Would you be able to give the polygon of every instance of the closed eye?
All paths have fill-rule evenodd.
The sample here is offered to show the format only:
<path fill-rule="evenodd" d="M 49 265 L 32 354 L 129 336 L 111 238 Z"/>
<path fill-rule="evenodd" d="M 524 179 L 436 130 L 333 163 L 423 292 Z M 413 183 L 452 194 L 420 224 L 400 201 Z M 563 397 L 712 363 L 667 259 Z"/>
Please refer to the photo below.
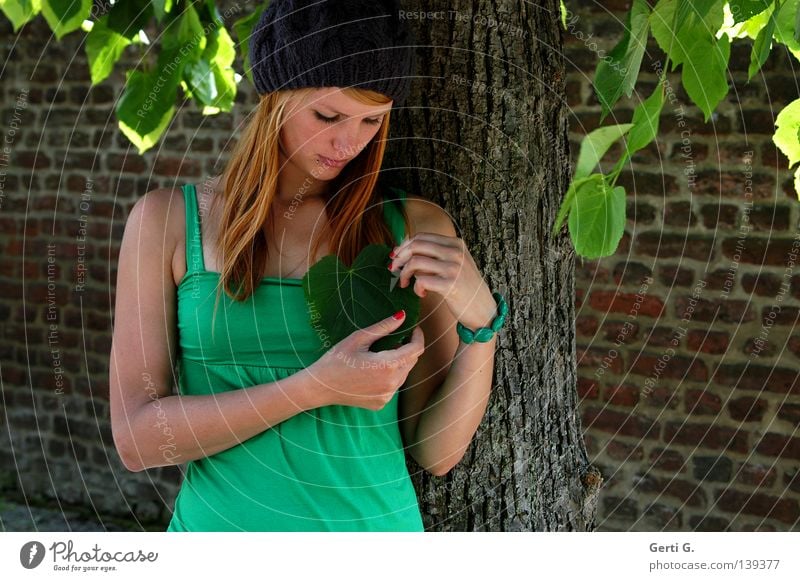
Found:
<path fill-rule="evenodd" d="M 315 111 L 316 117 L 321 121 L 327 124 L 333 124 L 338 120 L 339 116 L 329 117 L 324 116 L 317 111 Z M 368 124 L 373 125 L 377 125 L 381 123 L 382 117 L 376 118 L 365 118 L 363 121 Z"/>

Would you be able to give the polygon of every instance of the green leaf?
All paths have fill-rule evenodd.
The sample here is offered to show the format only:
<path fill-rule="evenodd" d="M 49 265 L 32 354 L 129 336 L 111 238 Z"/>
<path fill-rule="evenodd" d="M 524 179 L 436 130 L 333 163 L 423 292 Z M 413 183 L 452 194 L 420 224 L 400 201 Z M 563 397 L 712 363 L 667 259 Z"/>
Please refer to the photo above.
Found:
<path fill-rule="evenodd" d="M 613 255 L 616 250 L 623 235 L 626 216 L 625 199 L 625 189 L 620 186 L 612 188 L 603 181 L 598 184 L 595 180 L 585 182 L 576 192 L 575 199 L 569 218 L 569 231 L 577 254 L 590 259 Z"/>
<path fill-rule="evenodd" d="M 797 196 L 798 196 L 798 200 L 800 200 L 800 167 L 798 167 L 794 175 L 794 185 Z"/>
<path fill-rule="evenodd" d="M 770 53 L 773 35 L 777 24 L 776 13 L 773 11 L 766 26 L 761 30 L 753 44 L 751 55 L 751 59 L 748 71 L 748 82 L 760 70 L 766 61 Z"/>
<path fill-rule="evenodd" d="M 659 82 L 652 94 L 635 109 L 632 121 L 633 126 L 630 131 L 626 144 L 627 155 L 631 156 L 636 152 L 645 147 L 654 140 L 658 131 L 660 115 L 664 102 L 664 87 L 662 82 Z"/>
<path fill-rule="evenodd" d="M 22 26 L 33 19 L 41 10 L 41 0 L 0 0 L 0 8 L 12 24 L 13 32 L 17 33 Z"/>
<path fill-rule="evenodd" d="M 614 142 L 623 136 L 634 124 L 619 124 L 598 128 L 586 135 L 582 141 L 575 172 L 574 179 L 582 178 L 589 175 Z"/>
<path fill-rule="evenodd" d="M 560 0 L 560 10 L 561 22 L 564 29 L 565 31 L 567 28 L 567 21 L 566 23 L 567 15 L 567 9 L 565 5 L 564 0 Z"/>
<path fill-rule="evenodd" d="M 138 36 L 140 30 L 144 29 L 153 16 L 153 8 L 151 0 L 122 0 L 116 2 L 107 15 L 107 27 L 118 34 L 132 41 Z"/>
<path fill-rule="evenodd" d="M 698 3 L 697 9 L 691 5 L 688 7 L 678 6 L 678 0 L 660 0 L 654 9 L 650 17 L 650 21 L 652 33 L 658 45 L 668 56 L 672 64 L 671 71 L 675 69 L 686 60 L 686 50 L 699 36 L 713 38 L 724 22 L 724 1 L 720 0 Z M 674 26 L 676 9 L 682 10 L 678 15 L 681 26 Z"/>
<path fill-rule="evenodd" d="M 685 90 L 690 98 L 702 109 L 706 123 L 719 102 L 728 94 L 727 73 L 727 67 L 730 54 L 730 42 L 726 34 L 719 40 L 702 36 L 696 37 L 687 50 L 687 61 L 683 64 L 682 79 Z"/>
<path fill-rule="evenodd" d="M 92 0 L 42 0 L 41 12 L 59 41 L 65 35 L 79 28 L 84 20 L 89 19 L 92 6 Z"/>
<path fill-rule="evenodd" d="M 627 24 L 623 37 L 606 58 L 601 60 L 597 68 L 594 81 L 594 85 L 602 108 L 601 122 L 610 111 L 622 95 L 630 96 L 637 80 L 648 37 L 650 8 L 645 0 L 634 0 L 628 15 Z"/>
<path fill-rule="evenodd" d="M 573 208 L 575 195 L 576 190 L 588 181 L 593 180 L 602 182 L 603 178 L 602 174 L 597 173 L 582 178 L 574 179 L 570 185 L 559 210 L 553 227 L 551 232 L 553 237 L 557 236 L 563 222 L 566 217 Z"/>
<path fill-rule="evenodd" d="M 167 76 L 156 69 L 149 72 L 136 70 L 128 71 L 126 86 L 116 108 L 119 128 L 137 148 L 140 155 L 157 143 L 175 113 L 174 104 L 179 77 L 175 72 Z M 164 51 L 165 55 L 172 54 Z"/>
<path fill-rule="evenodd" d="M 797 99 L 785 107 L 778 115 L 775 122 L 777 129 L 773 137 L 774 142 L 788 159 L 790 168 L 800 160 L 800 139 L 798 135 L 800 131 L 800 99 Z"/>
<path fill-rule="evenodd" d="M 383 244 L 372 244 L 365 247 L 358 255 L 350 268 L 344 265 L 336 255 L 325 256 L 310 268 L 301 280 L 313 325 L 326 335 L 325 340 L 334 345 L 355 331 L 373 324 L 390 316 L 401 309 L 406 311 L 406 318 L 398 329 L 372 343 L 369 351 L 377 352 L 398 347 L 410 336 L 419 319 L 420 300 L 413 290 L 414 276 L 405 288 L 392 284 L 393 274 L 388 269 L 390 247 Z"/>
<path fill-rule="evenodd" d="M 785 45 L 796 59 L 800 60 L 800 42 L 796 37 L 797 30 L 796 25 L 800 8 L 800 0 L 788 0 L 782 4 L 779 12 L 776 18 L 777 22 L 774 37 L 775 40 Z"/>
<path fill-rule="evenodd" d="M 238 40 L 245 74 L 251 83 L 254 84 L 250 62 L 249 51 L 250 37 L 253 29 L 258 22 L 262 13 L 269 4 L 269 0 L 261 3 L 247 16 L 235 21 L 233 27 Z"/>
<path fill-rule="evenodd" d="M 156 18 L 159 23 L 163 21 L 165 15 L 171 12 L 173 5 L 173 0 L 151 0 L 153 8 Z"/>
<path fill-rule="evenodd" d="M 772 4 L 772 0 L 729 0 L 730 9 L 736 23 L 743 22 L 764 11 Z"/>
<path fill-rule="evenodd" d="M 107 27 L 108 15 L 105 15 L 95 22 L 91 30 L 87 35 L 85 48 L 91 76 L 92 85 L 96 85 L 103 81 L 111 72 L 115 64 L 121 56 L 126 46 L 130 44 L 130 40 Z"/>

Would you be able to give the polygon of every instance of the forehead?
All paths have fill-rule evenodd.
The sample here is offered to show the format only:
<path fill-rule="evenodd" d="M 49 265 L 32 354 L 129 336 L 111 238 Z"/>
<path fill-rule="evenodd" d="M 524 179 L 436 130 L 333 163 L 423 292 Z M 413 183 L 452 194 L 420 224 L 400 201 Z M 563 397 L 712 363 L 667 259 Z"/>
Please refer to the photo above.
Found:
<path fill-rule="evenodd" d="M 303 106 L 310 106 L 319 107 L 327 109 L 331 112 L 341 113 L 347 116 L 356 116 L 374 114 L 381 114 L 390 110 L 392 102 L 375 105 L 367 105 L 354 98 L 349 96 L 339 88 L 333 87 L 323 87 L 310 92 L 304 100 Z"/>

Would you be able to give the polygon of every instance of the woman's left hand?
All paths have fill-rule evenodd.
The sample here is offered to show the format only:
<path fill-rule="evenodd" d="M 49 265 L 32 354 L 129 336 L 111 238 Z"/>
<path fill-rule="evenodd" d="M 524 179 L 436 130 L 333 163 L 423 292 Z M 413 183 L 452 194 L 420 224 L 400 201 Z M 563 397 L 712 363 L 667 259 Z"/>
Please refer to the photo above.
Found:
<path fill-rule="evenodd" d="M 419 297 L 425 297 L 428 290 L 441 295 L 456 319 L 469 329 L 489 326 L 496 314 L 497 304 L 474 261 L 464 241 L 460 238 L 432 233 L 419 232 L 395 248 L 389 268 L 395 276 L 399 273 L 397 284 L 404 288 L 409 284 L 413 275 L 415 279 L 413 290 Z"/>

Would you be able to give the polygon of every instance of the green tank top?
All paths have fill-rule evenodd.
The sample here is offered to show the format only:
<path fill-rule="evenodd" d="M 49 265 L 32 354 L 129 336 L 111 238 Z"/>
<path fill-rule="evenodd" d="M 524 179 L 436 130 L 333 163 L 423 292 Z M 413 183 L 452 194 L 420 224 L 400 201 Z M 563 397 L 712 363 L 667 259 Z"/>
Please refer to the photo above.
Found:
<path fill-rule="evenodd" d="M 418 503 L 407 468 L 398 421 L 398 394 L 379 412 L 351 406 L 330 405 L 302 412 L 229 449 L 204 458 L 188 462 L 167 531 L 424 531 Z M 219 273 L 204 270 L 195 186 L 187 184 L 182 187 L 185 199 L 187 272 L 177 288 L 177 301 L 179 365 L 178 385 L 181 395 L 208 395 L 276 381 L 307 367 L 324 353 L 323 344 L 312 325 L 300 278 L 265 277 L 252 296 L 242 304 L 221 293 L 213 330 L 211 322 Z M 404 236 L 404 224 L 396 203 L 404 204 L 405 193 L 392 187 L 399 200 L 383 200 L 384 218 L 399 244 Z"/>

